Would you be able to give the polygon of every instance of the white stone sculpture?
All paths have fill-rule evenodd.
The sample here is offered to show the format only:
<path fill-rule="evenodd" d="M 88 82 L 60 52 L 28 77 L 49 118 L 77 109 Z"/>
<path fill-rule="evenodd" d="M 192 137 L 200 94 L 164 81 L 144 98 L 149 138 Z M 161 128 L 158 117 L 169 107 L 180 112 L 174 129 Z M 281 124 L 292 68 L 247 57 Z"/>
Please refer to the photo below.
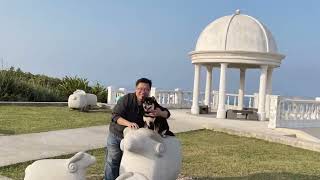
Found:
<path fill-rule="evenodd" d="M 24 180 L 86 180 L 86 170 L 88 167 L 96 162 L 96 158 L 84 152 L 79 152 L 69 159 L 45 159 L 36 161 L 30 165 L 25 169 L 25 176 Z"/>
<path fill-rule="evenodd" d="M 81 90 L 78 90 L 76 91 L 72 94 L 69 96 L 68 101 L 68 107 L 71 108 L 77 109 L 85 107 L 87 105 L 86 94 L 85 92 Z"/>
<path fill-rule="evenodd" d="M 87 103 L 87 105 L 92 106 L 96 106 L 97 104 L 97 96 L 94 94 L 86 93 Z"/>
<path fill-rule="evenodd" d="M 169 136 L 165 138 L 163 138 L 158 134 L 151 130 L 145 128 L 135 129 L 126 128 L 124 131 L 124 138 L 121 142 L 120 146 L 123 152 L 120 168 L 120 175 L 116 180 L 174 180 L 177 178 L 181 168 L 181 147 L 180 143 L 177 138 Z"/>
<path fill-rule="evenodd" d="M 147 177 L 140 173 L 134 172 L 136 173 L 130 172 L 126 172 L 128 173 L 125 173 L 119 176 L 116 180 L 149 180 Z"/>
<path fill-rule="evenodd" d="M 82 109 L 80 110 L 86 109 L 86 110 L 97 105 L 97 96 L 93 94 L 86 93 L 85 91 L 81 90 L 76 90 L 74 93 L 69 96 L 68 101 L 68 107 L 74 109 Z"/>

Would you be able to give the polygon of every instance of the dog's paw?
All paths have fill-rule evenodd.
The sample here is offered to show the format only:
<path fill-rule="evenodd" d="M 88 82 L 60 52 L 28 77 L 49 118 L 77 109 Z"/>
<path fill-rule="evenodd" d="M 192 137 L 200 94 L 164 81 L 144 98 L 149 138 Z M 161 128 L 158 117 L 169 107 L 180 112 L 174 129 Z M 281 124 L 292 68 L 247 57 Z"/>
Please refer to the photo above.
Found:
<path fill-rule="evenodd" d="M 160 133 L 161 137 L 166 138 L 167 137 L 166 132 L 168 131 L 164 130 L 166 131 L 163 131 Z"/>

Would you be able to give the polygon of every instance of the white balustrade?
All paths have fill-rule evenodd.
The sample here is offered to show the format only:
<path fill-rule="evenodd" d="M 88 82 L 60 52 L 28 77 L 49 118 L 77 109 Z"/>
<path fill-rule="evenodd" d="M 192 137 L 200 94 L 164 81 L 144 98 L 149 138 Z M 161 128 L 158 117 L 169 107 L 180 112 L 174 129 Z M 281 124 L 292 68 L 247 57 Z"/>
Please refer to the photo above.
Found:
<path fill-rule="evenodd" d="M 276 128 L 280 127 L 285 128 L 295 128 L 316 127 L 320 127 L 320 101 L 314 100 L 294 99 L 272 95 L 270 98 L 270 109 L 269 128 Z"/>
<path fill-rule="evenodd" d="M 289 128 L 310 127 L 320 127 L 320 99 L 319 97 L 314 100 L 306 99 L 302 99 L 283 97 L 272 95 L 268 96 L 270 99 L 270 106 L 265 108 L 269 108 L 269 128 L 285 127 Z M 150 95 L 155 97 L 160 105 L 169 108 L 191 108 L 192 104 L 193 95 L 192 91 L 182 91 L 181 89 L 169 90 L 159 90 L 152 87 Z M 119 98 L 127 93 L 126 89 L 122 88 L 117 89 L 109 85 L 108 90 L 108 104 L 115 104 Z M 257 108 L 259 99 L 257 92 L 253 95 L 244 95 L 244 103 L 243 107 L 253 108 Z M 226 94 L 226 109 L 238 109 L 238 94 L 232 94 L 228 93 L 230 94 Z M 211 93 L 212 99 L 211 104 L 211 108 L 214 112 L 218 107 L 219 96 L 219 91 L 212 91 Z M 200 92 L 199 97 L 199 104 L 202 105 L 204 104 L 204 92 Z"/>
<path fill-rule="evenodd" d="M 154 96 L 159 104 L 165 107 L 172 108 L 191 108 L 192 104 L 193 95 L 192 91 L 182 91 L 181 89 L 169 90 L 160 90 L 154 87 L 152 87 L 150 92 L 150 96 Z M 117 89 L 112 86 L 108 86 L 108 104 L 115 104 L 119 98 L 127 93 L 127 89 L 121 88 Z M 226 107 L 229 109 L 238 109 L 238 94 L 226 94 Z M 211 99 L 211 110 L 217 110 L 219 97 L 218 94 L 220 93 L 217 91 L 212 91 L 211 94 L 212 98 Z M 244 107 L 255 107 L 255 103 L 256 103 L 254 95 L 244 95 Z M 205 98 L 205 93 L 200 91 L 199 98 L 199 105 L 203 105 Z"/>

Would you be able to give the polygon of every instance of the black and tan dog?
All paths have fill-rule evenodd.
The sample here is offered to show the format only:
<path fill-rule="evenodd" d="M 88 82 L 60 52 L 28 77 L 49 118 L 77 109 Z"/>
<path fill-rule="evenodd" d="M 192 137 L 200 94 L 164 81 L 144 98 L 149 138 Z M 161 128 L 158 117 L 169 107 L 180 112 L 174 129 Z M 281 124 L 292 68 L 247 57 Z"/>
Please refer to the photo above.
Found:
<path fill-rule="evenodd" d="M 160 105 L 159 105 L 154 97 L 146 97 L 143 103 L 144 115 L 143 119 L 144 119 L 146 127 L 153 130 L 158 133 L 163 137 L 164 137 L 168 136 L 166 135 L 173 136 L 175 135 L 169 130 L 169 126 L 166 118 L 160 117 L 155 117 L 150 115 L 150 112 L 156 109 L 156 108 L 160 108 Z"/>

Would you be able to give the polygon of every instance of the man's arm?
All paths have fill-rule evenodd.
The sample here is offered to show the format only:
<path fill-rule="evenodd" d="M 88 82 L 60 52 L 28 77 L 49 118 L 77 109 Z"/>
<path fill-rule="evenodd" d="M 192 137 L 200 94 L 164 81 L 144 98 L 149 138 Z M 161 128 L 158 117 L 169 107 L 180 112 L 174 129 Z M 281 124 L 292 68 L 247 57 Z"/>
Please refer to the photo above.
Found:
<path fill-rule="evenodd" d="M 171 114 L 168 109 L 161 106 L 156 102 L 156 107 L 154 111 L 152 112 L 154 116 L 159 116 L 167 119 L 168 118 L 169 118 Z"/>
<path fill-rule="evenodd" d="M 135 123 L 131 122 L 121 117 L 120 116 L 117 120 L 117 122 L 118 124 L 132 128 L 137 128 L 138 130 L 139 126 Z"/>
<path fill-rule="evenodd" d="M 167 110 L 161 110 L 159 107 L 158 116 L 168 119 L 166 118 L 169 118 L 169 111 Z"/>
<path fill-rule="evenodd" d="M 119 99 L 117 103 L 113 109 L 112 114 L 112 121 L 115 122 L 120 125 L 127 126 L 133 128 L 138 128 L 138 125 L 135 123 L 133 123 L 125 119 L 126 115 L 127 108 L 128 104 L 128 96 L 124 96 Z"/>

